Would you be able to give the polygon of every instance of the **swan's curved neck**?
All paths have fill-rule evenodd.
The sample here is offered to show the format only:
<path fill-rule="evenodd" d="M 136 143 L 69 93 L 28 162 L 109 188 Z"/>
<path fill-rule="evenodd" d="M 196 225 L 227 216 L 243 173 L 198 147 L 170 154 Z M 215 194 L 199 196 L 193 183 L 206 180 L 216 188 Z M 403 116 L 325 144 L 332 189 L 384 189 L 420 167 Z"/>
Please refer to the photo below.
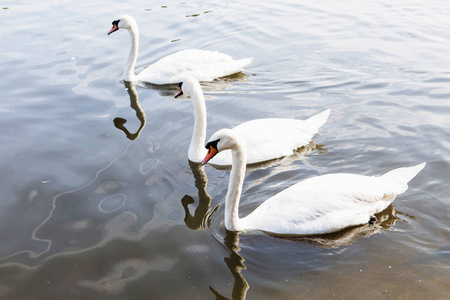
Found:
<path fill-rule="evenodd" d="M 242 231 L 239 215 L 239 205 L 241 193 L 245 175 L 246 166 L 246 162 L 247 158 L 245 146 L 238 141 L 237 146 L 232 149 L 232 166 L 230 174 L 230 179 L 228 187 L 228 190 L 225 202 L 225 226 L 228 230 L 233 231 Z"/>
<path fill-rule="evenodd" d="M 199 84 L 194 86 L 191 96 L 193 102 L 194 108 L 194 127 L 193 134 L 190 145 L 189 149 L 188 156 L 191 161 L 197 162 L 201 162 L 206 153 L 206 149 L 204 147 L 206 136 L 206 129 L 207 119 L 206 106 L 204 96 L 201 88 Z"/>
<path fill-rule="evenodd" d="M 131 47 L 128 59 L 125 67 L 124 74 L 124 80 L 127 81 L 135 81 L 136 75 L 135 77 L 134 71 L 137 59 L 139 44 L 139 32 L 138 27 L 133 24 L 128 30 L 129 33 L 131 38 Z"/>

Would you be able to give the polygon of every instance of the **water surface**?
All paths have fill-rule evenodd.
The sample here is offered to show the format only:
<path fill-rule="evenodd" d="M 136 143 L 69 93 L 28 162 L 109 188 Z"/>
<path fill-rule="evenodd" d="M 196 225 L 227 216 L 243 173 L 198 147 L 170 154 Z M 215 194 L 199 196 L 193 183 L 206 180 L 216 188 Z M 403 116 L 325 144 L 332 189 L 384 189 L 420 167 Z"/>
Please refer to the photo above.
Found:
<path fill-rule="evenodd" d="M 287 299 L 424 298 L 448 298 L 449 256 L 450 247 L 448 186 L 450 155 L 450 86 L 450 5 L 442 1 L 376 1 L 371 3 L 320 1 L 310 5 L 287 0 L 275 3 L 229 1 L 148 3 L 144 1 L 79 3 L 75 1 L 53 2 L 5 1 L 2 5 L 0 92 L 1 97 L 0 200 L 0 299 L 221 299 Z M 245 215 L 270 196 L 300 180 L 321 174 L 343 171 L 375 176 L 394 168 L 427 162 L 426 168 L 410 182 L 409 189 L 378 217 L 380 222 L 374 226 L 365 225 L 327 236 L 283 239 L 263 234 L 249 235 L 226 232 L 223 227 L 223 207 L 229 172 L 188 162 L 187 155 L 193 124 L 193 108 L 189 99 L 174 99 L 175 86 L 143 87 L 124 84 L 122 71 L 129 51 L 129 36 L 123 29 L 107 37 L 112 21 L 125 12 L 135 17 L 140 27 L 140 48 L 137 69 L 178 50 L 193 48 L 218 50 L 236 58 L 255 57 L 244 73 L 204 85 L 208 114 L 208 136 L 220 128 L 231 127 L 251 119 L 266 117 L 305 118 L 331 107 L 331 117 L 316 136 L 310 150 L 250 169 L 244 184 L 241 214 Z"/>

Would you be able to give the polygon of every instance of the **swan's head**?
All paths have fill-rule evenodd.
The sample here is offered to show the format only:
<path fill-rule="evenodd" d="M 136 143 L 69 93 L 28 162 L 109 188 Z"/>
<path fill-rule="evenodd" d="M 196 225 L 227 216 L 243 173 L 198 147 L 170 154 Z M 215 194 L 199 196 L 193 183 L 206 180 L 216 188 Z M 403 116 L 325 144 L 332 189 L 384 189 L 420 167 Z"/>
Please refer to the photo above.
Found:
<path fill-rule="evenodd" d="M 184 79 L 183 80 L 183 81 L 178 84 L 178 91 L 175 96 L 175 98 L 176 98 L 184 94 L 190 96 L 194 94 L 194 90 L 197 89 L 201 88 L 200 85 L 199 81 L 196 78 L 192 77 L 188 77 Z"/>
<path fill-rule="evenodd" d="M 222 151 L 226 150 L 239 148 L 242 143 L 241 138 L 230 129 L 222 129 L 214 133 L 208 141 L 205 146 L 208 152 L 202 162 L 203 165 L 213 158 L 216 154 Z"/>
<path fill-rule="evenodd" d="M 131 28 L 136 28 L 136 22 L 134 18 L 128 15 L 122 15 L 117 19 L 112 22 L 112 26 L 113 25 L 111 29 L 108 33 L 108 35 L 122 28 L 124 29 L 131 30 Z"/>

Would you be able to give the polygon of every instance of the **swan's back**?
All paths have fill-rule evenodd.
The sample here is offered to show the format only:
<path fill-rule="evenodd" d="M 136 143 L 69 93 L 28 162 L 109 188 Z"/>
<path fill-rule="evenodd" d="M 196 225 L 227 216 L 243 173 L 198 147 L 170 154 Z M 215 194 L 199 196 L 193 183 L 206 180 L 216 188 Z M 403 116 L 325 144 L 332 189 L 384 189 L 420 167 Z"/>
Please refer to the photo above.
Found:
<path fill-rule="evenodd" d="M 282 157 L 292 155 L 294 150 L 306 145 L 310 142 L 319 129 L 326 121 L 330 113 L 329 108 L 327 110 L 312 117 L 306 120 L 274 118 L 260 119 L 249 121 L 235 127 L 231 130 L 240 136 L 245 140 L 245 144 L 247 148 L 247 164 L 262 162 Z M 225 151 L 218 154 L 211 162 L 213 164 L 224 165 L 231 164 L 231 151 Z"/>
<path fill-rule="evenodd" d="M 263 203 L 248 216 L 241 220 L 242 227 L 247 230 L 259 230 L 283 234 L 317 234 L 333 232 L 351 226 L 367 223 L 371 216 L 382 211 L 390 205 L 397 195 L 406 191 L 408 182 L 422 170 L 425 163 L 413 167 L 396 169 L 378 177 L 373 177 L 351 174 L 331 174 L 310 178 L 296 184 L 277 194 Z"/>
<path fill-rule="evenodd" d="M 151 82 L 155 84 L 160 84 L 179 83 L 185 78 L 192 76 L 201 81 L 211 81 L 217 78 L 243 71 L 244 67 L 251 63 L 252 58 L 247 58 L 235 60 L 229 55 L 215 51 L 191 49 L 178 52 L 163 58 L 146 68 L 138 75 L 138 81 Z"/>

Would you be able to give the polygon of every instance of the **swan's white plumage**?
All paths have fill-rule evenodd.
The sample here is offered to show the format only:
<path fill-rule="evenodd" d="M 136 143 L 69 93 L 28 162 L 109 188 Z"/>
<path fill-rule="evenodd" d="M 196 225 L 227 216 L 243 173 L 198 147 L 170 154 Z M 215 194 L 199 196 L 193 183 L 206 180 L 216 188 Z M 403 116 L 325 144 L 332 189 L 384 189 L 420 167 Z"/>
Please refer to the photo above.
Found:
<path fill-rule="evenodd" d="M 166 84 L 177 83 L 187 76 L 192 76 L 201 81 L 211 81 L 217 78 L 243 71 L 244 67 L 251 63 L 252 58 L 246 58 L 238 60 L 234 60 L 231 56 L 215 51 L 193 49 L 185 50 L 169 55 L 159 60 L 153 64 L 147 67 L 140 73 L 135 76 L 134 71 L 137 58 L 139 43 L 139 31 L 136 22 L 132 16 L 123 15 L 118 18 L 117 29 L 123 28 L 128 30 L 132 40 L 130 54 L 125 68 L 124 77 L 124 81 L 133 81 L 156 84 Z M 110 33 L 114 32 L 114 26 Z"/>
<path fill-rule="evenodd" d="M 172 54 L 161 59 L 143 70 L 137 77 L 139 81 L 150 82 L 156 84 L 179 83 L 184 78 L 191 76 L 200 81 L 212 81 L 217 78 L 243 71 L 244 67 L 251 63 L 252 58 L 247 58 L 238 60 L 234 60 L 231 56 L 215 51 L 192 49 L 188 49 Z"/>
<path fill-rule="evenodd" d="M 257 119 L 243 123 L 233 128 L 232 131 L 237 133 L 245 140 L 248 151 L 247 162 L 249 164 L 266 161 L 290 155 L 297 149 L 308 144 L 319 129 L 327 120 L 330 113 L 330 108 L 306 120 L 288 119 L 277 118 Z M 200 84 L 195 78 L 189 77 L 183 80 L 181 88 L 183 92 L 191 96 L 194 106 L 194 130 L 189 151 L 189 159 L 194 162 L 201 162 L 207 151 L 204 147 L 206 136 L 206 128 L 207 120 L 205 100 L 203 94 Z M 226 166 L 231 165 L 231 153 L 226 151 L 218 154 L 211 160 L 211 164 L 221 166 Z"/>
<path fill-rule="evenodd" d="M 406 191 L 408 182 L 424 168 L 425 163 L 412 167 L 395 169 L 381 176 L 367 176 L 341 173 L 318 176 L 304 180 L 282 191 L 264 202 L 251 213 L 242 219 L 238 217 L 239 198 L 241 193 L 245 168 L 245 157 L 244 140 L 231 131 L 226 129 L 217 131 L 210 139 L 210 141 L 218 141 L 218 152 L 230 149 L 234 158 L 225 205 L 225 225 L 229 231 L 253 231 L 257 230 L 279 234 L 292 234 L 305 235 L 330 233 L 348 227 L 367 223 L 371 216 L 382 211 L 392 203 L 396 196 Z"/>
<path fill-rule="evenodd" d="M 236 126 L 232 130 L 244 138 L 247 149 L 247 164 L 252 164 L 286 156 L 292 155 L 294 150 L 307 145 L 312 139 L 319 129 L 327 120 L 330 113 L 330 108 L 305 120 L 274 118 L 260 119 L 249 121 Z M 222 152 L 217 155 L 212 162 L 212 164 L 223 164 L 231 162 L 231 152 Z"/>

